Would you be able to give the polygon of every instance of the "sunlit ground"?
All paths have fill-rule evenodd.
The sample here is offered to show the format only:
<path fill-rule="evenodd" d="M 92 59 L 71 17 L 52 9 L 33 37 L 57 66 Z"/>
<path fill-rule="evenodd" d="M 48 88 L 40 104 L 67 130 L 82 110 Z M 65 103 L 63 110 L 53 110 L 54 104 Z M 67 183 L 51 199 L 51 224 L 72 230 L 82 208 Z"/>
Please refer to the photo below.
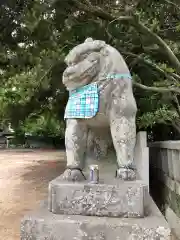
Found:
<path fill-rule="evenodd" d="M 6 151 L 0 150 L 0 188 L 1 192 L 0 197 L 0 240 L 20 240 L 20 223 L 21 219 L 28 210 L 33 210 L 37 208 L 40 201 L 45 199 L 47 196 L 48 182 L 53 179 L 57 176 L 61 174 L 64 169 L 65 165 L 65 155 L 64 151 L 37 151 L 39 150 L 31 151 L 27 151 L 23 152 L 18 150 L 18 152 L 12 151 Z"/>

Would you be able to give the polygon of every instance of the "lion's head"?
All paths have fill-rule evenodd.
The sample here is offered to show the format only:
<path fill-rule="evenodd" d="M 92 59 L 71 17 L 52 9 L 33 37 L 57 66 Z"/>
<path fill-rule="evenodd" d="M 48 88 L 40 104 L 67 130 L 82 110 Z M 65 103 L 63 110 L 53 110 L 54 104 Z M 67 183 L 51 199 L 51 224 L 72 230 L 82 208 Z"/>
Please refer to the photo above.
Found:
<path fill-rule="evenodd" d="M 73 48 L 66 57 L 65 60 L 67 67 L 63 74 L 63 82 L 66 87 L 69 91 L 76 89 L 80 87 L 88 84 L 94 81 L 98 81 L 100 76 L 105 79 L 108 74 L 111 73 L 113 74 L 117 72 L 121 72 L 125 73 L 129 72 L 129 71 L 123 59 L 118 51 L 112 47 L 108 45 L 103 41 L 99 40 L 94 40 L 91 38 L 86 38 L 85 42 Z"/>

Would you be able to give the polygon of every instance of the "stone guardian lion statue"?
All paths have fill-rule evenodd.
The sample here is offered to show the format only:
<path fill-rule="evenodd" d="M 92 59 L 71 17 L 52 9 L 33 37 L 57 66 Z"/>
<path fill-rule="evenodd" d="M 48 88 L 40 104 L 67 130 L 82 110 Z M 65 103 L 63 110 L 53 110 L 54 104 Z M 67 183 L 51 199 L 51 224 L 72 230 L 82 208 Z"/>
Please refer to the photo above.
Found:
<path fill-rule="evenodd" d="M 84 159 L 84 155 L 86 151 L 88 135 L 88 130 L 98 133 L 103 135 L 106 130 L 110 128 L 111 135 L 116 154 L 118 168 L 116 172 L 116 177 L 125 180 L 133 180 L 137 177 L 133 159 L 134 155 L 134 149 L 136 141 L 136 125 L 135 121 L 136 117 L 137 107 L 132 88 L 132 79 L 128 68 L 121 54 L 114 48 L 103 41 L 87 38 L 85 42 L 73 48 L 65 58 L 67 66 L 63 74 L 63 83 L 69 92 L 69 98 L 65 112 L 66 125 L 65 140 L 67 160 L 67 167 L 65 171 L 62 175 L 63 179 L 70 181 L 82 181 L 85 177 L 83 173 Z"/>

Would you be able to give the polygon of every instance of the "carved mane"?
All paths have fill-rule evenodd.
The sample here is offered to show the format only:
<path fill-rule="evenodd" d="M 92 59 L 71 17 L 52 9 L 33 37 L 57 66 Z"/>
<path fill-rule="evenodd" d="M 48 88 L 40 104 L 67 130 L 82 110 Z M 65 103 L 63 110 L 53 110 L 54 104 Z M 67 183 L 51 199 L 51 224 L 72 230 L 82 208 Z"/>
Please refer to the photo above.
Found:
<path fill-rule="evenodd" d="M 119 52 L 114 48 L 107 44 L 103 41 L 99 40 L 94 40 L 91 38 L 87 38 L 85 42 L 75 47 L 70 51 L 65 60 L 68 66 L 65 71 L 63 75 L 63 82 L 68 89 L 77 88 L 85 85 L 95 81 L 97 82 L 102 80 L 106 80 L 107 76 L 111 74 L 129 74 L 129 70 L 123 58 Z M 98 61 L 93 63 L 83 63 L 83 68 L 81 62 L 86 60 L 90 54 L 95 56 L 95 54 L 99 56 Z M 93 73 L 96 71 L 96 74 Z"/>

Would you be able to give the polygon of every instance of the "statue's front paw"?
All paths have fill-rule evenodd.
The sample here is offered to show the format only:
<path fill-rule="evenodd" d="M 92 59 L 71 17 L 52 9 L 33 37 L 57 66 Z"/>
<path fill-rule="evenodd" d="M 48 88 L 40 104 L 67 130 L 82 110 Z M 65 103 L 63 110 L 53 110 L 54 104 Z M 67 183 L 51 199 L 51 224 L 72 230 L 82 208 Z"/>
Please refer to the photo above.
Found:
<path fill-rule="evenodd" d="M 86 179 L 83 173 L 80 169 L 66 169 L 62 175 L 61 176 L 62 180 L 69 181 L 73 181 L 71 182 L 78 181 L 82 181 L 86 180 Z"/>
<path fill-rule="evenodd" d="M 127 181 L 131 181 L 136 180 L 136 171 L 134 169 L 128 168 L 120 168 L 118 169 L 117 169 L 116 173 L 116 177 L 122 180 Z"/>

